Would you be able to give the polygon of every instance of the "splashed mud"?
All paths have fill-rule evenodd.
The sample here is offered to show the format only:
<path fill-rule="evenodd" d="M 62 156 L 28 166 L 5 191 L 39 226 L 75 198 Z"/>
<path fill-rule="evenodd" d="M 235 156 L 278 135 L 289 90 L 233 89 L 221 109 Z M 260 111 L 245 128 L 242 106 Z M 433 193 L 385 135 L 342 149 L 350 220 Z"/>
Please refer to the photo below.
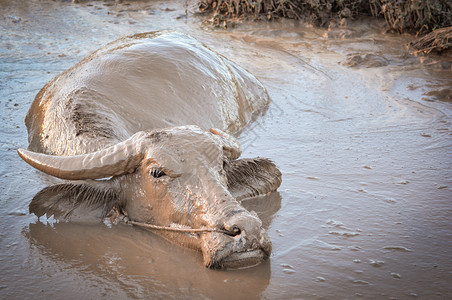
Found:
<path fill-rule="evenodd" d="M 202 20 L 194 15 L 196 3 L 179 1 L 66 2 L 44 1 L 2 1 L 0 5 L 0 133 L 2 162 L 0 166 L 0 242 L 0 293 L 5 299 L 92 298 L 248 298 L 306 298 L 310 299 L 341 298 L 399 298 L 445 299 L 452 297 L 452 255 L 449 247 L 452 240 L 451 173 L 452 152 L 450 91 L 452 84 L 451 56 L 412 57 L 404 47 L 411 37 L 382 34 L 382 23 L 375 21 L 358 23 L 328 31 L 303 26 L 293 22 L 243 24 L 232 31 L 212 31 L 201 27 Z M 166 29 L 177 30 L 191 35 L 251 72 L 266 86 L 273 101 L 266 114 L 247 127 L 239 136 L 246 156 L 271 157 L 283 172 L 283 184 L 277 194 L 248 201 L 244 204 L 259 214 L 268 230 L 274 247 L 271 259 L 258 267 L 236 271 L 213 271 L 203 268 L 200 254 L 174 245 L 147 231 L 123 225 L 107 227 L 103 224 L 40 223 L 35 216 L 28 214 L 28 204 L 35 193 L 54 180 L 32 169 L 17 157 L 16 148 L 27 146 L 27 135 L 23 119 L 35 95 L 46 82 L 101 46 L 124 35 Z"/>

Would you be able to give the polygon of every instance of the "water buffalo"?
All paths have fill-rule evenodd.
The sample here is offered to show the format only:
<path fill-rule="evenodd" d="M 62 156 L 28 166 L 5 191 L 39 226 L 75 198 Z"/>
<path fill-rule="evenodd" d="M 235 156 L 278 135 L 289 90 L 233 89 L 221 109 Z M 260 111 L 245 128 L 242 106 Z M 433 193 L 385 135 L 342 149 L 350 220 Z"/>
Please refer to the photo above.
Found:
<path fill-rule="evenodd" d="M 37 95 L 26 117 L 29 139 L 29 150 L 19 149 L 18 153 L 30 165 L 50 175 L 71 181 L 47 187 L 37 194 L 30 204 L 30 211 L 39 217 L 45 214 L 63 220 L 76 220 L 91 215 L 104 219 L 112 210 L 125 215 L 132 221 L 176 228 L 210 229 L 210 232 L 195 232 L 159 231 L 163 236 L 184 246 L 202 250 L 205 266 L 212 268 L 244 267 L 254 265 L 268 257 L 271 251 L 271 243 L 256 213 L 243 208 L 239 201 L 245 198 L 266 194 L 276 190 L 281 182 L 281 173 L 271 161 L 265 158 L 239 159 L 241 152 L 239 142 L 231 135 L 246 126 L 256 111 L 262 110 L 269 102 L 268 93 L 256 78 L 244 70 L 187 35 L 173 32 L 153 32 L 124 37 L 105 46 L 47 83 Z"/>

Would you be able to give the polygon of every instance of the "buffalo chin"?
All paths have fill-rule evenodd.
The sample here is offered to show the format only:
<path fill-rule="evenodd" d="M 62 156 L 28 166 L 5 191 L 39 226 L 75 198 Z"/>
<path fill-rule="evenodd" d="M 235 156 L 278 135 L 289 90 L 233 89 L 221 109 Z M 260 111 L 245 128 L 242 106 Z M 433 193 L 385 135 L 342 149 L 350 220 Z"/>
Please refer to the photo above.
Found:
<path fill-rule="evenodd" d="M 228 256 L 223 259 L 220 263 L 222 269 L 241 269 L 253 267 L 260 264 L 264 260 L 268 258 L 268 255 L 261 249 L 255 249 L 250 251 L 240 252 L 235 252 Z"/>
<path fill-rule="evenodd" d="M 250 242 L 250 236 L 247 237 L 245 231 L 240 235 L 234 236 L 230 236 L 222 233 L 210 232 L 201 236 L 201 248 L 205 266 L 214 269 L 241 269 L 256 266 L 269 257 L 272 249 L 271 243 L 266 232 L 262 230 L 259 236 L 255 237 L 254 236 Z"/>

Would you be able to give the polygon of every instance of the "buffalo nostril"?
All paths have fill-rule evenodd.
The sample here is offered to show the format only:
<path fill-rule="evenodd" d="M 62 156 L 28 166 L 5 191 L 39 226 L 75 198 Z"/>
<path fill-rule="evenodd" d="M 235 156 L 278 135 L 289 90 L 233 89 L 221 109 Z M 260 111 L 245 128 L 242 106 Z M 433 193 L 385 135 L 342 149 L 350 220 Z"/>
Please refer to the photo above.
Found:
<path fill-rule="evenodd" d="M 240 228 L 238 226 L 234 225 L 231 229 L 231 230 L 234 234 L 234 236 L 237 235 L 239 235 L 241 232 Z"/>
<path fill-rule="evenodd" d="M 224 229 L 225 233 L 230 236 L 234 236 L 233 237 L 241 234 L 241 229 L 236 225 L 232 225 L 234 226 L 226 226 Z"/>

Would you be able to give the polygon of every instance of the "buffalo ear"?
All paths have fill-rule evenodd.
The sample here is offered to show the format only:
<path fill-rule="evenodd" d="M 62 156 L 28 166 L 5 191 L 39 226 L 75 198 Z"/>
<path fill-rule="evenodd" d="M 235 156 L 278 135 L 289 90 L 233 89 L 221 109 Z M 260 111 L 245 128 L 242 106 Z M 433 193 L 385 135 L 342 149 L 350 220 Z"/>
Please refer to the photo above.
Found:
<path fill-rule="evenodd" d="M 253 159 L 244 159 L 229 161 L 225 162 L 224 170 L 225 170 L 228 182 L 228 188 L 233 197 L 239 200 L 246 198 L 264 195 L 277 189 L 280 185 L 282 180 L 281 173 L 276 166 L 271 160 L 264 158 L 255 158 Z"/>
<path fill-rule="evenodd" d="M 115 192 L 114 185 L 110 181 L 101 181 L 87 180 L 87 181 L 59 184 L 46 187 L 35 195 L 29 206 L 29 212 L 35 214 L 38 218 L 45 214 L 48 218 L 53 215 L 55 219 L 66 220 L 92 220 L 102 218 L 115 206 L 120 207 L 120 194 Z"/>

